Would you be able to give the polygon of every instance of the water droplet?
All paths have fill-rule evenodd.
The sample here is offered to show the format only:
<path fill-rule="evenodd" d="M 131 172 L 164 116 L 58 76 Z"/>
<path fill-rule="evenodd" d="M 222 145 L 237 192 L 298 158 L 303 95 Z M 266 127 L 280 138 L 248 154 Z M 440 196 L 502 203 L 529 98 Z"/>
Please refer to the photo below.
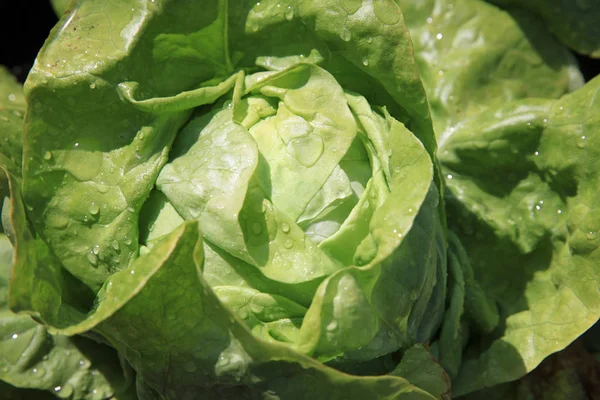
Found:
<path fill-rule="evenodd" d="M 558 209 L 557 212 L 558 214 L 562 214 L 562 210 L 560 209 Z"/>
<path fill-rule="evenodd" d="M 368 58 L 365 57 L 362 61 L 362 63 L 364 66 L 368 66 L 369 65 L 369 61 Z"/>
<path fill-rule="evenodd" d="M 263 229 L 261 224 L 257 222 L 254 222 L 251 227 L 252 231 L 255 235 L 259 235 L 262 231 Z"/>
<path fill-rule="evenodd" d="M 126 236 L 124 242 L 127 246 L 131 245 L 132 241 L 131 238 L 127 237 Z"/>
<path fill-rule="evenodd" d="M 596 237 L 596 232 L 592 231 L 588 232 L 586 236 L 588 240 L 594 240 Z"/>
<path fill-rule="evenodd" d="M 54 386 L 54 391 L 57 392 L 58 392 L 63 388 L 60 386 L 56 386 L 55 388 Z"/>
<path fill-rule="evenodd" d="M 584 135 L 580 137 L 577 143 L 577 146 L 582 149 L 585 148 L 587 143 L 586 142 L 587 137 Z"/>
<path fill-rule="evenodd" d="M 443 34 L 442 33 L 438 33 L 437 35 L 436 33 L 436 38 L 437 40 L 441 40 L 443 38 Z"/>
<path fill-rule="evenodd" d="M 133 270 L 130 270 L 130 274 L 133 275 L 135 274 L 135 270 L 131 269 Z"/>
<path fill-rule="evenodd" d="M 294 16 L 294 11 L 292 7 L 293 6 L 287 6 L 284 12 L 284 15 L 287 20 L 292 20 Z"/>
<path fill-rule="evenodd" d="M 541 206 L 540 205 L 536 205 L 535 208 L 537 210 L 541 210 Z"/>
<path fill-rule="evenodd" d="M 90 83 L 89 87 L 91 88 L 89 89 L 93 89 L 92 90 L 96 88 L 97 86 L 95 82 L 91 82 L 93 83 Z"/>
<path fill-rule="evenodd" d="M 311 135 L 310 136 L 293 139 L 288 143 L 287 149 L 288 153 L 294 157 L 302 165 L 306 167 L 311 167 L 316 164 L 323 154 L 324 146 L 323 140 L 319 136 Z"/>
<path fill-rule="evenodd" d="M 432 23 L 433 19 L 430 17 L 429 16 L 426 20 L 427 23 L 430 24 Z"/>
<path fill-rule="evenodd" d="M 16 98 L 15 94 L 10 94 L 8 96 L 8 100 L 11 102 L 13 102 L 17 99 Z"/>
<path fill-rule="evenodd" d="M 370 37 L 366 37 L 368 38 L 366 39 L 368 44 L 369 44 L 373 43 L 373 39 L 374 40 L 372 36 L 368 36 Z"/>
<path fill-rule="evenodd" d="M 362 0 L 344 0 L 339 3 L 344 10 L 349 14 L 347 15 L 351 15 L 355 13 L 359 10 L 362 5 Z"/>
<path fill-rule="evenodd" d="M 285 233 L 289 233 L 290 231 L 290 226 L 286 222 L 282 222 L 280 228 L 281 226 L 281 231 Z"/>
<path fill-rule="evenodd" d="M 549 119 L 545 118 L 543 120 L 543 124 L 547 124 L 548 120 Z"/>
<path fill-rule="evenodd" d="M 90 251 L 87 255 L 88 262 L 93 266 L 97 266 L 98 264 L 98 257 L 96 253 L 95 255 L 93 251 Z"/>
<path fill-rule="evenodd" d="M 346 27 L 345 26 L 340 34 L 340 38 L 345 41 L 347 42 L 351 40 L 352 36 L 351 31 Z"/>
<path fill-rule="evenodd" d="M 409 208 L 408 211 L 408 213 L 412 215 L 414 213 L 414 209 L 413 208 Z"/>
<path fill-rule="evenodd" d="M 330 332 L 335 331 L 337 329 L 338 325 L 336 321 L 332 321 L 326 326 L 326 330 Z"/>
<path fill-rule="evenodd" d="M 539 154 L 538 150 L 537 152 L 536 150 L 534 153 L 534 156 L 538 156 Z"/>
<path fill-rule="evenodd" d="M 400 18 L 400 12 L 398 7 L 393 1 L 383 0 L 373 0 L 373 6 L 375 14 L 380 21 L 384 24 L 393 25 L 399 22 Z"/>
<path fill-rule="evenodd" d="M 19 335 L 17 333 L 13 333 L 15 334 L 12 334 L 11 338 L 13 339 L 17 339 Z"/>
<path fill-rule="evenodd" d="M 284 241 L 284 247 L 288 249 L 291 249 L 293 246 L 293 241 L 289 239 L 288 239 Z"/>
<path fill-rule="evenodd" d="M 46 151 L 43 156 L 44 160 L 48 161 L 52 159 L 52 153 L 50 151 Z"/>
<path fill-rule="evenodd" d="M 46 370 L 44 368 L 38 367 L 40 368 L 33 368 L 31 372 L 37 377 L 42 377 L 46 374 Z"/>
<path fill-rule="evenodd" d="M 117 240 L 113 240 L 111 243 L 111 247 L 115 250 L 118 251 L 120 247 L 119 242 Z"/>
<path fill-rule="evenodd" d="M 97 183 L 96 188 L 100 193 L 104 194 L 108 192 L 109 191 L 109 187 L 105 185 L 102 184 L 98 184 Z M 105 203 L 104 208 L 106 208 L 106 204 Z"/>
<path fill-rule="evenodd" d="M 452 174 L 448 174 L 447 177 L 447 179 L 451 180 L 452 178 L 453 180 L 453 175 Z"/>
<path fill-rule="evenodd" d="M 99 212 L 99 207 L 96 203 L 92 202 L 89 207 L 88 210 L 92 215 L 97 215 Z"/>
<path fill-rule="evenodd" d="M 184 370 L 191 373 L 196 371 L 197 369 L 197 367 L 195 363 L 191 361 L 190 361 L 184 364 Z"/>

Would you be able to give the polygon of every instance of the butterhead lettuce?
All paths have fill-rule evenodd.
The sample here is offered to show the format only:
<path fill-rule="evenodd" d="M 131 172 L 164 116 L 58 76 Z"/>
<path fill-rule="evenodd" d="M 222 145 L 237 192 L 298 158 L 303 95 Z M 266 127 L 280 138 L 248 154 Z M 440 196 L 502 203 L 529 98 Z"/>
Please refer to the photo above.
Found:
<path fill-rule="evenodd" d="M 7 74 L 2 75 L 1 125 L 0 160 L 4 198 L 0 313 L 0 377 L 11 390 L 38 389 L 62 398 L 87 399 L 376 399 L 450 398 L 521 378 L 549 355 L 567 346 L 599 319 L 600 297 L 597 291 L 597 183 L 595 134 L 598 130 L 597 78 L 585 85 L 572 55 L 531 11 L 507 12 L 479 0 L 446 1 L 254 1 L 80 0 L 72 3 L 46 41 L 22 90 Z M 507 32 L 501 39 L 493 35 L 500 26 Z"/>

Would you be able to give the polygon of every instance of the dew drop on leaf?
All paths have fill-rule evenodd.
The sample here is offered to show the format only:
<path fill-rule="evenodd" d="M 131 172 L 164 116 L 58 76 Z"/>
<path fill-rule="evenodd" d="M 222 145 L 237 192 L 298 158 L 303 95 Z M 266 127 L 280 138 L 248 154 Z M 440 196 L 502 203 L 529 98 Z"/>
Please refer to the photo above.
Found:
<path fill-rule="evenodd" d="M 398 8 L 393 1 L 383 0 L 373 0 L 373 6 L 375 14 L 380 21 L 384 24 L 389 25 L 393 25 L 399 22 L 400 18 L 400 13 Z"/>
<path fill-rule="evenodd" d="M 97 266 L 98 264 L 98 256 L 91 251 L 87 255 L 88 262 L 93 266 Z"/>
<path fill-rule="evenodd" d="M 99 211 L 99 207 L 96 203 L 92 202 L 89 207 L 88 210 L 92 215 L 97 215 Z"/>
<path fill-rule="evenodd" d="M 293 6 L 287 6 L 285 11 L 284 14 L 285 18 L 288 20 L 292 20 L 294 16 L 294 11 L 292 7 Z"/>
<path fill-rule="evenodd" d="M 184 370 L 191 373 L 196 371 L 197 369 L 197 367 L 195 363 L 191 361 L 190 361 L 184 364 Z"/>
<path fill-rule="evenodd" d="M 345 41 L 347 42 L 351 40 L 352 36 L 351 31 L 346 27 L 345 26 L 340 34 L 340 38 Z"/>
<path fill-rule="evenodd" d="M 251 227 L 252 231 L 255 235 L 259 235 L 262 231 L 262 226 L 260 223 L 256 222 L 254 222 Z"/>
<path fill-rule="evenodd" d="M 301 164 L 306 167 L 311 167 L 317 163 L 323 154 L 324 147 L 323 140 L 318 136 L 311 135 L 311 136 L 296 139 L 292 139 L 288 144 L 288 152 Z"/>
<path fill-rule="evenodd" d="M 336 330 L 338 326 L 337 322 L 335 321 L 333 321 L 329 323 L 326 328 L 328 330 L 326 331 L 332 332 Z"/>

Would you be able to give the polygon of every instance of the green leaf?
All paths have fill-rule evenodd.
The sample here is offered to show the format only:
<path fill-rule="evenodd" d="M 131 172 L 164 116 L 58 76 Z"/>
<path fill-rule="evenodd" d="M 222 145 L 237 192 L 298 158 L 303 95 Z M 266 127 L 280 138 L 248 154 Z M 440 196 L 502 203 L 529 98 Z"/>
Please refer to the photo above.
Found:
<path fill-rule="evenodd" d="M 404 353 L 401 361 L 392 373 L 392 375 L 401 376 L 406 378 L 418 387 L 423 389 L 441 399 L 450 399 L 450 380 L 443 368 L 431 354 L 423 345 L 415 345 Z"/>
<path fill-rule="evenodd" d="M 558 40 L 577 52 L 596 58 L 600 58 L 600 29 L 596 23 L 600 17 L 600 9 L 595 1 L 581 0 L 573 2 L 562 0 L 543 1 L 539 0 L 524 2 L 512 0 L 489 0 L 508 9 L 522 8 L 536 14 L 541 18 Z"/>
<path fill-rule="evenodd" d="M 599 105 L 597 98 L 600 80 L 595 79 L 573 93 L 558 100 L 522 100 L 482 114 L 461 124 L 441 147 L 441 159 L 448 185 L 449 225 L 460 238 L 484 293 L 498 304 L 501 320 L 497 329 L 490 334 L 472 332 L 454 389 L 457 395 L 519 378 L 534 368 L 549 354 L 561 350 L 597 321 L 600 310 L 600 297 L 597 289 L 600 216 L 594 205 L 598 203 L 598 176 L 591 174 L 598 159 Z"/>
<path fill-rule="evenodd" d="M 11 244 L 5 236 L 0 236 L 0 250 L 3 256 L 0 262 L 0 387 L 5 382 L 15 387 L 26 389 L 44 390 L 59 398 L 102 399 L 113 396 L 124 399 L 134 399 L 134 395 L 125 394 L 132 383 L 132 372 L 129 366 L 121 361 L 114 349 L 90 339 L 79 336 L 69 338 L 61 335 L 51 335 L 46 328 L 33 320 L 30 316 L 13 314 L 7 307 L 8 283 L 12 249 Z M 31 390 L 21 392 L 7 388 L 2 390 L 2 395 L 13 392 L 9 398 L 32 398 L 26 396 L 47 396 Z"/>
<path fill-rule="evenodd" d="M 97 327 L 127 358 L 138 372 L 138 380 L 143 380 L 150 390 L 165 398 L 184 398 L 201 394 L 210 397 L 228 398 L 268 395 L 294 399 L 312 393 L 336 399 L 361 398 L 383 395 L 391 399 L 418 398 L 435 398 L 399 377 L 355 377 L 338 372 L 279 344 L 263 342 L 252 336 L 237 317 L 222 305 L 202 277 L 201 267 L 203 254 L 197 223 L 186 223 L 156 244 L 131 270 L 116 273 L 104 288 L 97 315 L 89 318 L 97 323 Z M 67 332 L 72 333 L 90 326 L 70 327 Z M 144 335 L 147 326 L 154 326 L 153 335 Z M 100 311 L 105 308 L 113 310 L 107 313 Z"/>
<path fill-rule="evenodd" d="M 351 365 L 383 357 L 432 339 L 441 322 L 446 292 L 445 236 L 433 133 L 428 106 L 399 8 L 391 1 L 344 2 L 343 6 L 312 1 L 210 1 L 202 3 L 130 0 L 104 4 L 86 0 L 76 2 L 52 33 L 39 55 L 25 87 L 29 107 L 24 127 L 23 200 L 18 179 L 12 179 L 11 220 L 15 230 L 16 251 L 10 308 L 34 315 L 55 335 L 91 335 L 112 346 L 136 370 L 136 390 L 141 398 L 325 397 L 330 398 L 434 398 L 447 391 L 439 369 L 432 369 L 436 378 L 415 386 L 401 376 L 349 376 L 320 362 L 345 357 Z"/>
<path fill-rule="evenodd" d="M 2 162 L 11 172 L 17 176 L 21 177 L 22 153 L 21 128 L 26 106 L 22 87 L 5 67 L 0 66 L 0 130 L 3 139 L 0 143 L 0 157 L 2 157 Z M 0 179 L 0 195 L 4 197 L 8 195 L 8 190 L 7 183 L 2 176 Z"/>
<path fill-rule="evenodd" d="M 426 1 L 410 0 L 395 0 L 402 8 L 406 22 L 414 41 L 415 55 L 427 94 L 437 136 L 441 144 L 457 124 L 486 110 L 500 106 L 507 101 L 530 97 L 557 98 L 581 85 L 583 81 L 574 57 L 552 37 L 543 23 L 533 15 L 520 11 L 507 12 L 480 0 L 430 0 Z"/>

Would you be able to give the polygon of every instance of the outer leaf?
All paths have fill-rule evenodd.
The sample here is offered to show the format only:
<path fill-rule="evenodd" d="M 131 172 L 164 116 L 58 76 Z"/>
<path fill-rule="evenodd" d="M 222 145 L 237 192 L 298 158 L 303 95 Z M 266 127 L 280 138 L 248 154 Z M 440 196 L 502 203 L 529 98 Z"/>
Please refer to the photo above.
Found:
<path fill-rule="evenodd" d="M 600 80 L 596 79 L 575 92 L 557 101 L 530 100 L 512 103 L 464 123 L 450 136 L 441 150 L 451 198 L 450 226 L 462 237 L 476 276 L 486 293 L 498 302 L 502 319 L 499 329 L 490 335 L 479 335 L 471 337 L 454 391 L 459 395 L 484 387 L 516 379 L 535 368 L 546 356 L 563 348 L 594 324 L 600 314 L 598 245 L 600 226 L 600 215 L 594 204 L 599 204 L 599 180 L 594 167 L 599 157 L 600 107 L 597 94 L 600 89 Z"/>
<path fill-rule="evenodd" d="M 21 128 L 26 106 L 22 87 L 16 80 L 8 70 L 0 65 L 0 131 L 3 140 L 0 141 L 0 154 L 5 157 L 3 162 L 10 171 L 17 176 L 21 176 L 22 152 Z M 0 180 L 0 195 L 4 196 L 8 195 L 8 188 L 3 176 Z"/>
<path fill-rule="evenodd" d="M 25 167 L 23 188 L 29 216 L 37 232 L 72 275 L 96 291 L 111 274 L 128 266 L 138 253 L 137 215 L 167 157 L 168 147 L 190 111 L 173 109 L 169 104 L 192 101 L 193 106 L 212 102 L 229 87 L 202 83 L 231 74 L 224 31 L 227 11 L 215 1 L 205 6 L 201 17 L 195 17 L 194 4 L 129 0 L 112 2 L 79 1 L 54 29 L 37 59 L 26 84 L 28 101 L 31 106 L 24 127 Z M 204 88 L 168 100 L 172 95 L 200 87 Z M 190 72 L 173 74 L 171 69 L 176 63 L 178 71 L 185 70 Z M 137 85 L 135 101 L 128 90 Z M 163 115 L 152 112 L 158 107 L 164 109 Z M 192 50 L 206 44 L 201 54 Z M 185 69 L 186 63 L 193 63 L 195 68 Z M 114 89 L 120 84 L 123 88 L 122 93 Z M 191 38 L 183 33 L 196 32 Z"/>
<path fill-rule="evenodd" d="M 433 394 L 438 398 L 450 400 L 450 381 L 442 367 L 426 348 L 422 345 L 416 345 L 404 353 L 403 357 L 400 363 L 391 374 L 404 377 L 417 386 Z"/>
<path fill-rule="evenodd" d="M 506 12 L 481 0 L 426 0 L 396 0 L 403 10 L 406 22 L 414 41 L 415 55 L 428 97 L 437 137 L 443 142 L 454 126 L 486 109 L 499 106 L 510 100 L 531 97 L 556 98 L 582 84 L 582 79 L 573 56 L 551 36 L 544 25 L 533 15 L 523 11 Z"/>
<path fill-rule="evenodd" d="M 187 223 L 160 241 L 132 270 L 118 272 L 105 287 L 99 310 L 104 307 L 113 311 L 92 317 L 98 327 L 126 356 L 138 372 L 138 380 L 145 380 L 146 393 L 153 392 L 165 399 L 208 398 L 252 398 L 266 396 L 289 399 L 303 398 L 316 395 L 334 399 L 358 399 L 381 396 L 391 399 L 435 398 L 398 377 L 351 377 L 324 366 L 281 345 L 263 343 L 253 337 L 230 311 L 222 306 L 203 279 L 201 274 L 202 248 L 196 223 Z M 84 325 L 67 329 L 70 334 L 91 326 Z M 153 335 L 142 334 L 149 325 L 154 327 Z"/>
<path fill-rule="evenodd" d="M 582 0 L 573 2 L 565 0 L 555 0 L 549 1 L 535 0 L 526 2 L 522 2 L 514 0 L 489 0 L 499 5 L 506 7 L 510 10 L 514 8 L 524 8 L 540 16 L 543 21 L 560 41 L 577 52 L 596 58 L 600 58 L 600 29 L 596 23 L 600 17 L 600 8 L 596 2 L 592 0 Z"/>
<path fill-rule="evenodd" d="M 8 281 L 11 259 L 11 244 L 5 236 L 0 236 L 0 249 L 2 256 L 0 263 L 0 387 L 5 382 L 20 388 L 44 390 L 60 398 L 95 399 L 103 399 L 113 396 L 124 399 L 129 398 L 133 399 L 135 395 L 124 393 L 131 384 L 132 372 L 128 365 L 121 363 L 118 355 L 113 349 L 89 339 L 78 337 L 69 338 L 61 335 L 51 335 L 44 326 L 34 321 L 30 316 L 13 314 L 7 307 Z M 23 396 L 24 399 L 45 396 L 42 392 L 26 391 L 22 392 L 7 388 L 2 390 L 3 395 L 13 392 L 11 399 Z"/>

